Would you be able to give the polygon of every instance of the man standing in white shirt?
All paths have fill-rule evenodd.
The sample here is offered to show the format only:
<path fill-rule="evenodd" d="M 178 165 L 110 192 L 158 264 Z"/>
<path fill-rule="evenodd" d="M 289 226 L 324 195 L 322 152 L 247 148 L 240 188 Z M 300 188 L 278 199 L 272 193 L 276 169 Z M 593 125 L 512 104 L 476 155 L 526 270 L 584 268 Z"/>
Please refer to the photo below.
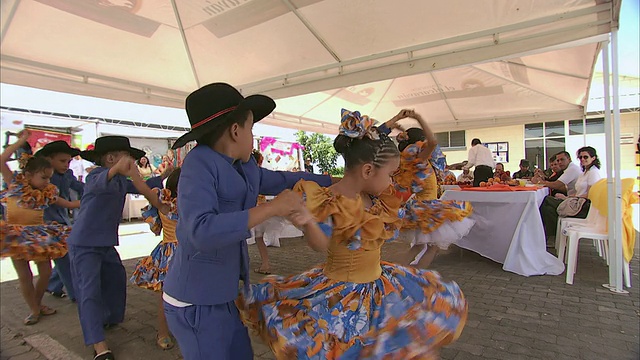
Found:
<path fill-rule="evenodd" d="M 551 247 L 555 241 L 558 217 L 557 209 L 564 199 L 560 194 L 565 195 L 575 195 L 575 184 L 582 171 L 578 165 L 572 162 L 570 154 L 564 150 L 554 155 L 558 166 L 564 173 L 555 181 L 540 181 L 536 183 L 557 191 L 556 196 L 546 196 L 542 204 L 539 208 L 543 223 L 547 240 L 547 246 Z"/>
<path fill-rule="evenodd" d="M 483 145 L 478 138 L 473 139 L 471 144 L 472 146 L 468 154 L 468 163 L 463 168 L 463 170 L 468 170 L 475 166 L 475 169 L 473 175 L 474 180 L 473 183 L 474 187 L 478 187 L 481 182 L 485 182 L 493 177 L 493 169 L 495 165 L 492 152 L 488 148 Z"/>

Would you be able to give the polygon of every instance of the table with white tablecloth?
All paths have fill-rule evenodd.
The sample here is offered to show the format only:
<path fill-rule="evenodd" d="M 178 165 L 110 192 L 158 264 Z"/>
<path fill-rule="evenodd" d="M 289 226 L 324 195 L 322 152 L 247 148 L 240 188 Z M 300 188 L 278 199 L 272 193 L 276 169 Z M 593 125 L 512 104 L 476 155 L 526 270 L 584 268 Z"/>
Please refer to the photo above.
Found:
<path fill-rule="evenodd" d="M 290 238 L 301 237 L 305 234 L 285 219 L 279 217 L 275 217 L 268 220 L 263 223 L 264 229 L 263 239 L 266 246 L 280 247 L 280 238 Z M 251 231 L 251 237 L 246 241 L 250 245 L 255 244 L 255 227 Z"/>
<path fill-rule="evenodd" d="M 123 210 L 122 218 L 130 221 L 133 218 L 142 218 L 142 209 L 149 204 L 148 200 L 142 195 L 134 194 L 127 194 L 125 200 L 125 204 Z"/>
<path fill-rule="evenodd" d="M 442 200 L 470 201 L 473 207 L 473 217 L 476 223 L 469 234 L 456 243 L 457 246 L 470 250 L 490 259 L 503 264 L 503 269 L 512 272 L 525 276 L 540 275 L 558 275 L 564 272 L 564 264 L 546 250 L 546 243 L 543 225 L 538 209 L 548 192 L 548 188 L 542 188 L 535 191 L 506 191 L 502 192 L 486 191 L 471 191 L 449 190 L 443 194 Z"/>

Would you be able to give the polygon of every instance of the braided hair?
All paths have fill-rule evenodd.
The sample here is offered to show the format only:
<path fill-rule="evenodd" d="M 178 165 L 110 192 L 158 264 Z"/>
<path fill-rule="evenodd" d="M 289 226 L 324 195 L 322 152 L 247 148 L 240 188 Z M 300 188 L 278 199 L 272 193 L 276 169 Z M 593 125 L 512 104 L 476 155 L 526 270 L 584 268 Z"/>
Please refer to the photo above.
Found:
<path fill-rule="evenodd" d="M 345 161 L 345 169 L 348 170 L 361 164 L 370 163 L 377 168 L 383 167 L 389 160 L 400 156 L 400 152 L 391 138 L 375 129 L 379 134 L 379 139 L 371 139 L 370 137 L 354 138 L 341 134 L 336 137 L 334 141 L 334 147 L 336 151 L 342 155 Z"/>

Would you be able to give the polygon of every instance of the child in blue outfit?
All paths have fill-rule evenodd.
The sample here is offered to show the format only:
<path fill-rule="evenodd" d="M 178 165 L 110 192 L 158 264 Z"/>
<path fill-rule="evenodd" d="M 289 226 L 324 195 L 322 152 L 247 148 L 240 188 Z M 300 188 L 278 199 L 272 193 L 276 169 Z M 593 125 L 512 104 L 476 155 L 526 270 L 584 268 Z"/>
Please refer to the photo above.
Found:
<path fill-rule="evenodd" d="M 47 144 L 38 151 L 34 156 L 46 158 L 53 166 L 54 172 L 49 182 L 58 188 L 60 197 L 71 202 L 71 190 L 75 191 L 81 199 L 84 191 L 84 184 L 77 179 L 69 168 L 69 164 L 72 158 L 80 154 L 80 150 L 69 146 L 67 142 L 59 140 Z M 70 263 L 68 254 L 63 257 L 53 260 L 55 265 L 46 290 L 55 297 L 63 297 L 67 296 L 73 301 L 75 301 L 75 294 L 72 281 Z M 72 227 L 72 221 L 69 215 L 69 209 L 53 204 L 44 210 L 44 218 L 45 222 L 50 223 L 54 222 Z M 63 286 L 66 291 L 66 295 L 63 290 Z"/>
<path fill-rule="evenodd" d="M 205 86 L 189 95 L 186 100 L 186 109 L 192 130 L 175 142 L 174 149 L 196 139 L 198 144 L 186 157 L 183 163 L 178 190 L 179 218 L 176 232 L 179 244 L 171 262 L 163 286 L 166 318 L 170 329 L 177 341 L 183 356 L 187 360 L 211 359 L 222 360 L 245 360 L 254 359 L 247 330 L 241 321 L 234 301 L 238 295 L 239 282 L 242 278 L 245 287 L 249 285 L 249 260 L 246 239 L 250 237 L 250 229 L 274 216 L 290 216 L 297 211 L 304 211 L 301 197 L 289 191 L 299 179 L 315 181 L 322 186 L 329 186 L 332 178 L 301 172 L 274 172 L 259 167 L 251 155 L 253 148 L 253 124 L 271 113 L 275 107 L 275 101 L 263 95 L 253 95 L 245 98 L 232 86 L 222 83 L 213 83 Z M 256 207 L 258 194 L 280 195 L 269 203 Z"/>
<path fill-rule="evenodd" d="M 106 136 L 96 139 L 94 150 L 84 151 L 80 154 L 84 159 L 94 162 L 99 166 L 88 175 L 80 209 L 68 242 L 69 252 L 80 321 L 86 345 L 93 345 L 96 360 L 111 360 L 115 359 L 106 342 L 103 326 L 121 323 L 124 319 L 126 300 L 126 273 L 118 253 L 115 248 L 118 244 L 118 229 L 127 193 L 142 193 L 152 205 L 166 213 L 169 207 L 161 203 L 150 188 L 161 187 L 164 176 L 152 178 L 145 183 L 140 176 L 134 161 L 145 155 L 143 151 L 131 147 L 128 138 L 117 136 Z"/>

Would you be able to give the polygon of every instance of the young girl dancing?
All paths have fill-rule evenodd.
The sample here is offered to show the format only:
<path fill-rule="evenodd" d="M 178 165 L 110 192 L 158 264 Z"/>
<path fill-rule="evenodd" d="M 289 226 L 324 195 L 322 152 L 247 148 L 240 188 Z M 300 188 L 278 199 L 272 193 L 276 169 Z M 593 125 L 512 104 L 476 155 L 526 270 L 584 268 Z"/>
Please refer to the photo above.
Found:
<path fill-rule="evenodd" d="M 472 212 L 471 204 L 467 202 L 450 201 L 438 200 L 439 184 L 441 180 L 439 160 L 444 158 L 437 145 L 437 139 L 423 118 L 412 110 L 403 110 L 400 116 L 393 119 L 385 125 L 389 127 L 394 127 L 399 119 L 406 117 L 412 118 L 418 121 L 422 128 L 412 128 L 398 135 L 398 147 L 401 152 L 400 167 L 393 177 L 396 188 L 401 191 L 407 191 L 413 194 L 405 204 L 406 214 L 402 227 L 411 242 L 411 248 L 408 252 L 404 263 L 426 268 L 431 264 L 440 249 L 447 249 L 452 244 L 468 234 L 476 221 L 469 218 Z"/>
<path fill-rule="evenodd" d="M 343 109 L 340 132 L 334 143 L 336 150 L 344 156 L 346 168 L 344 179 L 326 189 L 313 182 L 301 181 L 294 187 L 306 200 L 306 207 L 290 215 L 291 222 L 302 228 L 311 247 L 318 250 L 328 246 L 326 264 L 290 277 L 270 276 L 241 295 L 237 302 L 245 324 L 260 334 L 270 346 L 278 359 L 436 359 L 439 348 L 457 339 L 465 323 L 467 312 L 467 304 L 457 284 L 444 282 L 436 272 L 401 266 L 381 261 L 380 251 L 383 244 L 397 236 L 401 221 L 400 199 L 394 196 L 391 177 L 400 163 L 400 154 L 393 141 L 373 127 L 373 119 Z"/>
<path fill-rule="evenodd" d="M 43 215 L 46 208 L 53 204 L 67 208 L 79 208 L 80 201 L 70 202 L 58 196 L 58 188 L 49 182 L 54 170 L 49 161 L 41 157 L 33 157 L 25 153 L 21 155 L 20 164 L 21 173 L 13 173 L 6 163 L 14 152 L 25 145 L 30 134 L 26 129 L 19 134 L 19 140 L 5 149 L 1 156 L 1 172 L 7 187 L 0 195 L 0 201 L 6 205 L 6 220 L 0 221 L 0 257 L 12 257 L 12 262 L 18 276 L 22 295 L 31 312 L 24 320 L 24 325 L 32 325 L 38 323 L 40 316 L 53 315 L 55 310 L 41 303 L 52 271 L 51 260 L 63 257 L 67 252 L 65 240 L 69 233 L 70 227 L 55 223 L 45 224 Z M 38 279 L 34 287 L 29 261 L 34 261 L 38 269 Z"/>
<path fill-rule="evenodd" d="M 176 168 L 167 179 L 165 189 L 153 188 L 158 195 L 160 202 L 169 206 L 169 212 L 165 215 L 152 205 L 148 205 L 143 211 L 142 217 L 150 226 L 152 232 L 158 237 L 163 232 L 163 239 L 154 249 L 150 255 L 140 260 L 137 265 L 130 280 L 138 286 L 158 292 L 158 320 L 157 345 L 164 350 L 168 350 L 174 347 L 174 343 L 169 331 L 164 311 L 162 296 L 162 285 L 178 242 L 175 232 L 178 218 L 178 213 L 176 204 L 178 192 L 178 185 L 180 173 L 180 168 Z"/>

